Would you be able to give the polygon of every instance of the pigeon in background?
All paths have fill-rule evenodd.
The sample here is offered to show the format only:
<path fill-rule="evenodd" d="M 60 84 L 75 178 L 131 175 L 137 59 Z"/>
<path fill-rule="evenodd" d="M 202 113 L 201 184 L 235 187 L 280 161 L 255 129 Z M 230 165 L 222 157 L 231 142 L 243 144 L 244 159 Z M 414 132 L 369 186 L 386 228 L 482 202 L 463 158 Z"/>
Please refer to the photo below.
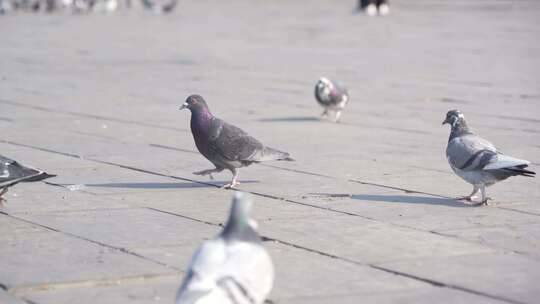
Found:
<path fill-rule="evenodd" d="M 1 197 L 8 191 L 8 188 L 20 182 L 30 182 L 44 180 L 44 179 L 56 176 L 48 174 L 43 171 L 36 169 L 24 166 L 13 160 L 6 157 L 0 155 L 0 206 L 3 202 L 7 200 Z"/>
<path fill-rule="evenodd" d="M 324 111 L 321 115 L 324 117 L 329 115 L 330 112 L 334 114 L 334 121 L 339 122 L 342 112 L 349 100 L 349 96 L 347 90 L 343 87 L 337 83 L 330 80 L 322 76 L 318 81 L 315 88 L 315 95 L 316 99 L 320 105 L 324 107 Z"/>
<path fill-rule="evenodd" d="M 230 170 L 233 175 L 232 182 L 222 187 L 227 188 L 232 188 L 239 184 L 238 180 L 238 168 L 248 166 L 254 163 L 273 160 L 279 160 L 294 161 L 289 157 L 289 153 L 284 152 L 271 148 L 265 146 L 256 139 L 252 137 L 238 127 L 229 124 L 213 115 L 210 111 L 204 99 L 198 95 L 190 95 L 180 109 L 188 108 L 191 112 L 191 130 L 197 147 L 200 153 L 215 165 L 216 169 L 211 169 L 194 172 L 197 175 L 208 175 L 213 178 L 211 174 L 222 171 L 224 169 Z"/>
<path fill-rule="evenodd" d="M 359 7 L 360 9 L 365 11 L 365 13 L 369 16 L 376 16 L 378 11 L 379 15 L 384 16 L 388 15 L 390 11 L 388 0 L 359 0 Z"/>
<path fill-rule="evenodd" d="M 463 114 L 457 110 L 449 110 L 443 123 L 447 123 L 451 125 L 451 131 L 446 151 L 446 156 L 451 167 L 456 174 L 469 183 L 473 185 L 473 190 L 471 194 L 460 199 L 472 201 L 479 190 L 481 191 L 481 204 L 487 204 L 488 196 L 487 198 L 485 188 L 505 179 L 512 176 L 519 175 L 534 177 L 535 172 L 531 171 L 525 169 L 530 162 L 525 160 L 507 156 L 498 151 L 493 144 L 486 140 L 471 132 L 467 125 Z"/>
<path fill-rule="evenodd" d="M 204 304 L 208 303 L 233 304 L 241 303 L 258 304 L 263 302 L 272 289 L 274 277 L 274 270 L 271 258 L 263 246 L 260 237 L 257 232 L 257 223 L 250 217 L 251 199 L 244 193 L 236 192 L 233 201 L 228 220 L 223 230 L 216 238 L 206 241 L 201 245 L 193 256 L 186 275 L 180 288 L 177 297 L 176 304 Z"/>

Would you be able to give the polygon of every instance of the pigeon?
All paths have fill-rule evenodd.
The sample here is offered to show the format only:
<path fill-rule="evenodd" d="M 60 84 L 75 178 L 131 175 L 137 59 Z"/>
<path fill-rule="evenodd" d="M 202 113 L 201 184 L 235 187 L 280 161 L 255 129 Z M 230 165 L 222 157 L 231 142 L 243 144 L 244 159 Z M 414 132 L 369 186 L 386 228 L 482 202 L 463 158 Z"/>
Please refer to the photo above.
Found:
<path fill-rule="evenodd" d="M 44 180 L 44 179 L 56 176 L 57 175 L 50 175 L 43 171 L 29 167 L 25 167 L 14 160 L 8 158 L 0 155 L 0 206 L 6 199 L 1 197 L 8 191 L 8 188 L 20 182 L 30 182 Z"/>
<path fill-rule="evenodd" d="M 177 294 L 176 304 L 204 304 L 209 303 L 234 304 L 262 304 L 272 288 L 274 279 L 274 268 L 271 258 L 263 246 L 261 239 L 257 232 L 257 223 L 249 215 L 252 200 L 244 193 L 236 191 L 232 204 L 228 221 L 220 234 L 213 239 L 205 241 L 198 249 L 192 258 L 186 275 Z"/>
<path fill-rule="evenodd" d="M 382 16 L 388 15 L 390 10 L 389 4 L 387 0 L 359 0 L 359 7 L 361 10 L 365 10 L 366 14 L 369 16 L 374 16 L 378 13 Z"/>
<path fill-rule="evenodd" d="M 320 105 L 324 107 L 324 112 L 320 115 L 324 117 L 329 116 L 330 112 L 334 113 L 334 121 L 339 122 L 343 110 L 349 101 L 349 96 L 347 90 L 343 86 L 324 77 L 321 77 L 318 81 L 315 87 L 315 95 L 316 99 Z"/>
<path fill-rule="evenodd" d="M 443 122 L 443 125 L 447 123 L 451 125 L 451 130 L 446 151 L 446 155 L 449 163 L 453 171 L 464 180 L 473 185 L 473 190 L 470 195 L 460 198 L 471 202 L 480 189 L 481 193 L 480 204 L 487 204 L 488 199 L 485 188 L 512 176 L 520 175 L 530 177 L 535 177 L 535 172 L 525 169 L 531 162 L 505 155 L 498 151 L 494 145 L 488 141 L 471 132 L 466 123 L 464 115 L 458 110 L 451 110 L 447 112 L 446 118 Z"/>
<path fill-rule="evenodd" d="M 191 120 L 190 125 L 196 146 L 200 153 L 216 166 L 215 168 L 196 172 L 193 174 L 200 175 L 209 175 L 213 180 L 212 173 L 220 172 L 224 169 L 230 170 L 233 175 L 231 182 L 223 186 L 225 188 L 233 188 L 239 184 L 238 180 L 238 168 L 244 167 L 259 162 L 275 160 L 280 160 L 293 161 L 288 152 L 283 152 L 266 146 L 239 128 L 224 121 L 214 116 L 210 111 L 204 99 L 198 95 L 190 95 L 180 109 L 180 110 L 188 108 L 191 112 Z"/>

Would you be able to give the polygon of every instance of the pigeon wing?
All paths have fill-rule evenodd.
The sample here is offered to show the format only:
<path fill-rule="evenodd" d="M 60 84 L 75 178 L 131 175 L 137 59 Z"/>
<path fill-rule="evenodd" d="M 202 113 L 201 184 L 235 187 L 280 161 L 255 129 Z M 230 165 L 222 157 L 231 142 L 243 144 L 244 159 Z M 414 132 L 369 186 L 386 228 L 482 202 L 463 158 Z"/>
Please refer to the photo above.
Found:
<path fill-rule="evenodd" d="M 498 153 L 496 158 L 492 160 L 489 164 L 484 167 L 484 170 L 489 170 L 502 169 L 523 166 L 525 167 L 531 163 L 529 161 L 516 158 L 502 154 Z"/>
<path fill-rule="evenodd" d="M 219 278 L 219 272 L 226 260 L 225 243 L 221 238 L 204 242 L 198 249 L 194 255 L 188 268 L 188 272 L 179 290 L 176 302 L 177 304 L 230 303 L 227 298 L 226 294 L 216 285 Z"/>
<path fill-rule="evenodd" d="M 258 161 L 253 157 L 264 150 L 264 146 L 256 139 L 249 135 L 241 129 L 235 126 L 218 119 L 214 119 L 211 129 L 211 140 L 210 145 L 212 149 L 224 158 L 231 161 Z"/>
<path fill-rule="evenodd" d="M 496 159 L 498 154 L 497 149 L 488 141 L 474 134 L 465 134 L 467 135 L 460 136 L 453 139 L 448 143 L 446 154 L 451 167 L 465 171 L 481 170 Z"/>
<path fill-rule="evenodd" d="M 270 257 L 265 248 L 256 243 L 246 242 L 236 242 L 227 248 L 229 258 L 226 265 L 223 270 L 222 280 L 230 279 L 234 285 L 237 285 L 236 288 L 230 288 L 236 299 L 241 298 L 246 299 L 240 303 L 263 303 L 266 298 L 272 289 L 274 277 L 274 268 Z"/>
<path fill-rule="evenodd" d="M 24 181 L 29 181 L 40 180 L 39 176 L 46 175 L 46 177 L 51 177 L 42 171 L 32 168 L 23 166 L 14 160 L 8 158 L 0 155 L 0 187 L 4 187 L 8 186 Z"/>

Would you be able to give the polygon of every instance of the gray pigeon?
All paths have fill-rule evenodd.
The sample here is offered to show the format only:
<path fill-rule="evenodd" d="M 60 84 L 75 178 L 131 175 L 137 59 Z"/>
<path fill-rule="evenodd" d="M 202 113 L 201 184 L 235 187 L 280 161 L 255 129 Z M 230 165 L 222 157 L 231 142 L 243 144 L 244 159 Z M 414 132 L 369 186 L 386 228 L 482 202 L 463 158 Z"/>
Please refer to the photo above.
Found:
<path fill-rule="evenodd" d="M 0 155 L 0 205 L 6 200 L 2 197 L 8 190 L 8 188 L 20 182 L 28 182 L 39 181 L 48 178 L 56 176 L 48 174 L 43 171 L 36 169 L 24 166 L 13 160 L 6 157 Z"/>
<path fill-rule="evenodd" d="M 460 198 L 471 202 L 479 190 L 481 191 L 481 204 L 487 204 L 488 196 L 487 198 L 485 188 L 505 179 L 512 176 L 519 175 L 534 177 L 535 172 L 531 171 L 525 169 L 530 162 L 525 160 L 507 156 L 498 151 L 493 144 L 470 131 L 467 125 L 463 114 L 457 110 L 449 110 L 443 123 L 447 123 L 451 125 L 451 131 L 446 151 L 446 156 L 451 167 L 456 174 L 469 183 L 473 185 L 473 190 L 470 195 Z"/>
<path fill-rule="evenodd" d="M 329 116 L 330 112 L 334 114 L 334 121 L 339 122 L 342 112 L 345 107 L 349 101 L 349 96 L 347 90 L 342 86 L 336 82 L 330 80 L 322 76 L 318 81 L 315 88 L 315 95 L 316 99 L 320 105 L 324 107 L 324 111 L 321 115 L 324 117 Z"/>
<path fill-rule="evenodd" d="M 222 231 L 216 238 L 206 241 L 201 245 L 193 256 L 186 275 L 177 295 L 176 304 L 212 304 L 216 303 L 225 304 L 258 304 L 263 302 L 272 289 L 274 277 L 274 270 L 271 258 L 263 246 L 260 237 L 257 232 L 257 224 L 249 215 L 252 202 L 246 193 L 236 192 L 233 201 L 228 221 Z"/>
<path fill-rule="evenodd" d="M 288 153 L 271 148 L 265 146 L 256 139 L 252 137 L 238 127 L 229 124 L 213 115 L 210 111 L 204 99 L 198 95 L 190 95 L 180 109 L 188 108 L 191 112 L 191 130 L 197 147 L 200 153 L 215 165 L 216 169 L 211 169 L 194 172 L 197 175 L 208 175 L 212 178 L 212 174 L 227 169 L 231 171 L 233 175 L 232 181 L 223 187 L 227 188 L 232 188 L 239 184 L 238 180 L 238 168 L 248 166 L 254 163 L 273 160 L 283 160 L 292 161 Z"/>

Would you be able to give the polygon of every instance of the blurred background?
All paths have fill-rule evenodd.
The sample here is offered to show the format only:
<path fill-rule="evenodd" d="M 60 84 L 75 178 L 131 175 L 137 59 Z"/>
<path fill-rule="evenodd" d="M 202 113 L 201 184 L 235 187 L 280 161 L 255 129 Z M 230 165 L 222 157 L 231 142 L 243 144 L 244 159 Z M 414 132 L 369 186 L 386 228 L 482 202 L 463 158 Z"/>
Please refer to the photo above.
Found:
<path fill-rule="evenodd" d="M 172 303 L 191 254 L 203 240 L 212 237 L 225 219 L 232 193 L 208 186 L 209 180 L 191 174 L 210 165 L 196 150 L 189 129 L 189 113 L 177 111 L 190 93 L 204 96 L 214 114 L 240 127 L 268 145 L 288 151 L 297 162 L 254 166 L 241 171 L 242 189 L 256 194 L 254 213 L 263 235 L 279 239 L 284 243 L 265 242 L 276 264 L 276 282 L 270 298 L 276 303 L 497 303 L 535 303 L 538 299 L 540 187 L 537 179 L 513 178 L 488 189 L 500 205 L 484 208 L 461 208 L 450 198 L 470 193 L 471 187 L 453 174 L 444 156 L 449 130 L 441 125 L 447 111 L 456 108 L 465 114 L 470 127 L 509 155 L 530 160 L 535 171 L 540 165 L 540 0 L 390 0 L 384 10 L 355 1 L 319 0 L 131 0 L 0 0 L 0 145 L 2 153 L 59 176 L 49 180 L 57 185 L 19 185 L 11 191 L 0 218 L 0 288 L 31 303 Z M 347 87 L 351 98 L 339 124 L 318 120 L 322 109 L 314 99 L 314 85 L 321 75 L 338 80 Z M 217 176 L 218 181 L 227 181 L 228 172 Z"/>

